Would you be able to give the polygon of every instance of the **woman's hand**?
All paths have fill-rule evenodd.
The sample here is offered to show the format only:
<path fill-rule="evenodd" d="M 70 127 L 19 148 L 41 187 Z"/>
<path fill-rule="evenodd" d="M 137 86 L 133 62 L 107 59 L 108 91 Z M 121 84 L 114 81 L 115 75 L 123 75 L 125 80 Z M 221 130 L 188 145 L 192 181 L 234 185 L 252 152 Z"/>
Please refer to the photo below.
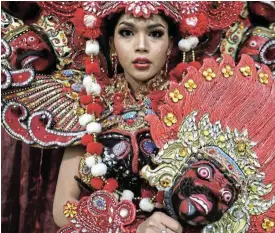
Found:
<path fill-rule="evenodd" d="M 145 221 L 138 226 L 136 233 L 161 233 L 165 231 L 168 233 L 182 233 L 183 230 L 180 224 L 175 220 L 165 214 L 161 212 L 155 212 L 154 214 Z"/>
<path fill-rule="evenodd" d="M 55 223 L 60 227 L 64 226 L 64 225 L 68 224 L 68 220 L 64 217 L 63 208 L 67 201 L 78 201 L 80 193 L 80 189 L 77 183 L 73 177 L 78 175 L 78 168 L 80 160 L 85 152 L 84 148 L 80 146 L 76 146 L 74 147 L 66 148 L 61 164 L 59 172 L 57 184 L 55 194 L 53 206 L 53 215 Z"/>

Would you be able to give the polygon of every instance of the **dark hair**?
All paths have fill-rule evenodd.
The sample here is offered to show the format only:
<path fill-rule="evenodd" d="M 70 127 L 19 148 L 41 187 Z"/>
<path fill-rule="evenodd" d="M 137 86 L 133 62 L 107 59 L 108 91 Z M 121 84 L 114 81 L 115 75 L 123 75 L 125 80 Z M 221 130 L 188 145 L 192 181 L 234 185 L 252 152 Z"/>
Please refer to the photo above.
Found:
<path fill-rule="evenodd" d="M 108 71 L 109 76 L 112 78 L 113 74 L 110 57 L 110 50 L 109 39 L 114 36 L 115 28 L 120 18 L 124 13 L 125 12 L 120 12 L 115 14 L 114 14 L 109 17 L 105 17 L 101 29 L 103 36 L 100 37 L 99 40 L 101 51 L 105 57 L 107 61 Z M 168 33 L 169 37 L 173 37 L 174 41 L 174 49 L 177 49 L 177 44 L 180 39 L 178 32 L 178 28 L 177 24 L 172 21 L 173 20 L 164 14 L 162 12 L 160 15 L 167 23 L 168 25 Z M 177 56 L 172 57 L 171 55 L 169 70 L 171 69 L 170 65 L 172 64 L 176 64 L 181 61 L 180 60 L 181 58 Z M 118 73 L 123 72 L 122 66 L 118 66 Z M 173 50 L 172 53 L 173 55 Z"/>
<path fill-rule="evenodd" d="M 4 10 L 11 15 L 22 20 L 25 24 L 28 24 L 33 23 L 38 20 L 38 18 L 41 12 L 41 7 L 36 2 L 22 1 L 17 1 L 19 2 L 13 1 L 12 2 L 6 1 L 1 1 L 1 5 Z"/>

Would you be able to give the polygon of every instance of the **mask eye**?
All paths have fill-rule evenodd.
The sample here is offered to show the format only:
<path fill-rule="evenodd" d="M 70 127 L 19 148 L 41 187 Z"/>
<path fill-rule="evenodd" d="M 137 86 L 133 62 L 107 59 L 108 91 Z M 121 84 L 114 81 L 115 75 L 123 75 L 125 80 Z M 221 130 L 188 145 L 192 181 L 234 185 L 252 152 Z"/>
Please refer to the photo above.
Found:
<path fill-rule="evenodd" d="M 254 41 L 252 41 L 248 44 L 252 47 L 256 47 L 257 43 L 257 42 L 253 40 Z"/>
<path fill-rule="evenodd" d="M 203 179 L 210 179 L 212 176 L 212 172 L 211 168 L 207 166 L 202 166 L 204 167 L 199 167 L 197 171 L 199 177 Z"/>
<path fill-rule="evenodd" d="M 33 45 L 39 43 L 39 39 L 33 36 L 29 36 L 27 39 L 27 44 L 29 45 Z"/>
<path fill-rule="evenodd" d="M 222 192 L 222 200 L 227 203 L 229 203 L 232 199 L 232 193 L 230 191 L 226 190 L 225 190 L 223 191 Z"/>

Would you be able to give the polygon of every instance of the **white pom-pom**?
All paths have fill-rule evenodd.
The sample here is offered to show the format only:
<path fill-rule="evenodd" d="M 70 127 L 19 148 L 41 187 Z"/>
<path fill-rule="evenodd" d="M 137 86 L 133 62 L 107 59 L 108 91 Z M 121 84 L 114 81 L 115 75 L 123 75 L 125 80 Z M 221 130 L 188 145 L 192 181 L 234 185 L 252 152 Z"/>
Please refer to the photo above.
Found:
<path fill-rule="evenodd" d="M 96 156 L 89 156 L 85 158 L 85 162 L 88 167 L 91 168 L 96 164 L 99 163 L 103 162 L 102 161 L 101 157 L 97 156 L 97 158 L 94 157 Z"/>
<path fill-rule="evenodd" d="M 107 173 L 107 168 L 106 164 L 102 163 L 98 163 L 100 164 L 95 164 L 91 169 L 91 171 L 92 175 L 96 177 L 103 176 Z"/>
<path fill-rule="evenodd" d="M 134 197 L 134 193 L 130 190 L 124 190 L 120 199 L 121 201 L 125 200 L 132 201 Z"/>
<path fill-rule="evenodd" d="M 139 205 L 140 209 L 147 212 L 152 212 L 154 208 L 154 204 L 150 202 L 150 199 L 148 198 L 144 198 L 140 201 Z"/>
<path fill-rule="evenodd" d="M 178 44 L 179 49 L 184 52 L 187 52 L 191 50 L 192 49 L 193 49 L 198 45 L 199 41 L 197 37 L 195 36 L 189 36 L 189 37 L 185 39 L 181 39 Z"/>
<path fill-rule="evenodd" d="M 90 122 L 93 120 L 93 119 L 92 115 L 86 113 L 82 115 L 79 117 L 79 124 L 84 127 Z"/>
<path fill-rule="evenodd" d="M 93 81 L 92 85 L 90 85 L 86 87 L 84 88 L 86 88 L 86 92 L 89 94 L 93 94 L 99 96 L 101 91 L 101 88 L 99 84 L 94 82 Z"/>
<path fill-rule="evenodd" d="M 94 25 L 96 21 L 96 17 L 95 17 L 92 15 L 85 15 L 84 18 L 84 24 L 86 27 L 93 28 Z"/>
<path fill-rule="evenodd" d="M 94 55 L 98 55 L 99 53 L 99 43 L 95 40 L 89 40 L 87 41 L 86 42 L 85 53 L 90 56 Z"/>
<path fill-rule="evenodd" d="M 96 122 L 90 122 L 86 127 L 86 132 L 89 134 L 97 133 L 95 134 L 97 134 L 101 132 L 102 130 L 101 124 Z"/>
<path fill-rule="evenodd" d="M 87 93 L 89 94 L 100 95 L 101 90 L 101 86 L 99 84 L 95 82 L 91 76 L 87 75 L 86 75 L 83 80 L 83 82 L 82 82 L 84 87 L 85 87 Z"/>
<path fill-rule="evenodd" d="M 187 39 L 181 39 L 178 44 L 179 49 L 183 52 L 187 52 L 191 50 L 191 47 Z"/>
<path fill-rule="evenodd" d="M 92 78 L 92 77 L 88 75 L 87 74 L 84 78 L 82 83 L 85 88 L 90 86 L 94 84 L 92 83 L 96 83 L 95 82 Z"/>
<path fill-rule="evenodd" d="M 190 17 L 185 19 L 187 25 L 194 27 L 196 26 L 198 22 L 198 18 L 195 16 Z"/>
<path fill-rule="evenodd" d="M 190 36 L 186 39 L 189 41 L 191 48 L 192 49 L 193 49 L 198 45 L 199 41 L 198 37 L 194 36 Z"/>

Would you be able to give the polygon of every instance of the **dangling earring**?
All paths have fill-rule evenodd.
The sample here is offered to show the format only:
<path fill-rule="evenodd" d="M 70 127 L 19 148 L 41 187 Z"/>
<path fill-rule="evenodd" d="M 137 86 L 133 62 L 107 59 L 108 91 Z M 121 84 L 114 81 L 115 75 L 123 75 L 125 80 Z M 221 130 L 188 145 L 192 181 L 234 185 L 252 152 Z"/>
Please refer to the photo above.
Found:
<path fill-rule="evenodd" d="M 182 61 L 183 63 L 186 62 L 186 52 L 183 52 L 183 56 Z"/>
<path fill-rule="evenodd" d="M 192 61 L 195 62 L 195 51 L 196 50 L 192 49 Z"/>
<path fill-rule="evenodd" d="M 166 77 L 168 74 L 168 68 L 170 55 L 169 53 L 166 58 L 165 67 L 165 73 L 164 73 Z"/>
<path fill-rule="evenodd" d="M 118 61 L 117 54 L 115 53 L 111 53 L 111 58 L 112 68 L 114 75 L 114 77 L 117 77 L 117 71 Z"/>

